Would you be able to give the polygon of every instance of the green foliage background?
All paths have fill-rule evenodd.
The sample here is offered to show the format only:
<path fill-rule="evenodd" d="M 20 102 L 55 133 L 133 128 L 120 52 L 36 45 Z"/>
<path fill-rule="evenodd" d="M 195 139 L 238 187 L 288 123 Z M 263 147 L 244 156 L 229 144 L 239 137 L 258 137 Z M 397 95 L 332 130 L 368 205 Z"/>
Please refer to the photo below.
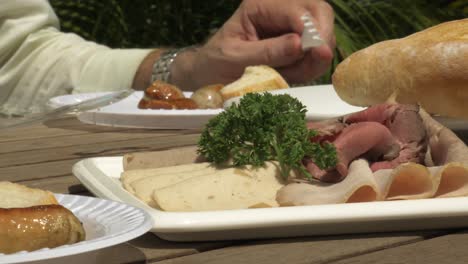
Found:
<path fill-rule="evenodd" d="M 230 17 L 241 1 L 237 0 L 206 0 L 202 1 L 186 0 L 54 0 L 50 1 L 61 21 L 61 26 L 63 31 L 76 33 L 87 39 L 116 48 L 152 47 L 171 46 L 184 46 L 202 43 L 212 34 Z M 382 40 L 401 37 L 445 21 L 468 17 L 468 0 L 329 0 L 335 11 L 336 20 L 335 31 L 337 42 L 336 54 L 333 66 L 327 74 L 316 82 L 321 83 L 329 83 L 334 67 L 347 56 L 355 51 Z"/>

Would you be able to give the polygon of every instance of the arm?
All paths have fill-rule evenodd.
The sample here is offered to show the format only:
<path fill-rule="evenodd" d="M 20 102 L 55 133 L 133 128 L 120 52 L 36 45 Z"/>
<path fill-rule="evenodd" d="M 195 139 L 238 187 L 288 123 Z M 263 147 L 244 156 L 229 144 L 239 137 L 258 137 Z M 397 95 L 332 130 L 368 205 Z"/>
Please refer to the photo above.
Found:
<path fill-rule="evenodd" d="M 87 41 L 74 34 L 66 34 L 58 31 L 59 22 L 48 2 L 44 0 L 4 0 L 0 6 L 0 112 L 9 114 L 40 111 L 51 97 L 64 94 L 73 93 L 119 90 L 131 88 L 133 81 L 139 65 L 151 50 L 129 49 L 113 49 Z"/>

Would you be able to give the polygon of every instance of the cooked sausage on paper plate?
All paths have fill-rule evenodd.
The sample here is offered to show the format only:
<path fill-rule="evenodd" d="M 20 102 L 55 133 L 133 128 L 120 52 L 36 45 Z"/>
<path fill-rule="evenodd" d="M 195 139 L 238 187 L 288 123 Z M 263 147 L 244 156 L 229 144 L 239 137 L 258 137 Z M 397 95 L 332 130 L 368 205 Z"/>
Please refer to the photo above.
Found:
<path fill-rule="evenodd" d="M 30 188 L 22 185 L 9 182 L 0 182 L 0 253 L 10 254 L 20 251 L 31 251 L 43 248 L 52 248 L 64 245 L 76 243 L 85 239 L 85 231 L 80 221 L 71 211 L 59 204 L 54 195 L 50 192 L 38 189 Z"/>

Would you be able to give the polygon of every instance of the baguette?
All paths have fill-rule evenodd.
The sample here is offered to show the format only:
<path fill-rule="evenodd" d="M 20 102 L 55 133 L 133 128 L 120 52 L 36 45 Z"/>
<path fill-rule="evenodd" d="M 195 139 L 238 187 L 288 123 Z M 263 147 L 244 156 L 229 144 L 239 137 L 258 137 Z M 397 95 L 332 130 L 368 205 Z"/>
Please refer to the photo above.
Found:
<path fill-rule="evenodd" d="M 265 65 L 261 65 L 257 66 L 252 66 L 246 67 L 243 75 L 237 80 L 223 87 L 220 92 L 224 100 L 227 100 L 231 98 L 241 96 L 247 93 L 254 92 L 260 92 L 280 89 L 289 88 L 289 85 L 277 71 L 270 67 Z"/>
<path fill-rule="evenodd" d="M 9 182 L 0 182 L 0 253 L 12 253 L 25 250 L 30 251 L 42 248 L 51 248 L 81 241 L 85 239 L 85 232 L 79 220 L 73 213 L 63 206 L 59 205 L 53 193 L 39 189 L 29 188 L 25 186 Z"/>
<path fill-rule="evenodd" d="M 443 23 L 401 39 L 390 40 L 377 43 L 369 47 L 354 53 L 338 65 L 333 75 L 333 86 L 341 99 L 353 105 L 362 106 L 368 106 L 389 101 L 394 101 L 407 104 L 419 104 L 430 113 L 451 117 L 468 118 L 468 60 L 468 19 L 459 20 Z"/>

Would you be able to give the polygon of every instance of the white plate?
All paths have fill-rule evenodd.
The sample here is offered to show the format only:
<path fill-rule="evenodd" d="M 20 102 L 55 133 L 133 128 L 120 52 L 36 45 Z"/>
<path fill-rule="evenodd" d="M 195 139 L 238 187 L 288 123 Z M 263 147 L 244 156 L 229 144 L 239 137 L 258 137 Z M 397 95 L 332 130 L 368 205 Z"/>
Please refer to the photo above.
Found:
<path fill-rule="evenodd" d="M 172 110 L 162 110 L 140 109 L 137 106 L 144 92 L 135 92 L 127 98 L 114 104 L 80 114 L 77 118 L 84 123 L 108 126 L 119 127 L 163 129 L 201 129 L 213 117 L 223 111 L 223 109 Z M 288 94 L 300 100 L 307 107 L 306 120 L 317 121 L 335 117 L 362 110 L 365 108 L 350 105 L 339 98 L 332 85 L 318 85 L 314 86 L 309 86 L 270 91 L 273 94 Z M 107 94 L 108 93 L 91 93 L 87 94 L 66 95 L 53 98 L 49 101 L 49 106 L 56 107 L 72 104 Z M 436 117 L 440 122 L 451 129 L 458 130 L 468 129 L 468 121 L 448 118 Z M 228 106 L 234 102 L 238 102 L 240 97 L 229 99 L 224 106 Z M 186 97 L 190 97 L 191 92 L 185 92 Z"/>
<path fill-rule="evenodd" d="M 273 94 L 288 94 L 299 100 L 307 107 L 306 120 L 317 121 L 332 118 L 359 111 L 363 110 L 364 108 L 350 105 L 339 98 L 332 85 L 319 85 L 315 86 L 300 87 L 271 91 L 269 92 Z M 435 119 L 445 126 L 453 130 L 468 130 L 468 120 L 463 120 L 451 118 L 436 116 Z M 239 101 L 241 97 L 237 97 L 226 101 L 225 103 L 225 107 Z"/>
<path fill-rule="evenodd" d="M 97 196 L 127 203 L 145 209 L 154 219 L 152 231 L 162 238 L 175 241 L 196 241 L 283 237 L 314 235 L 354 233 L 430 229 L 468 227 L 468 197 L 412 200 L 408 201 L 392 201 L 344 204 L 305 206 L 216 211 L 196 212 L 166 212 L 151 208 L 123 189 L 119 180 L 122 169 L 122 157 L 102 157 L 82 160 L 74 165 L 73 172 L 80 181 L 92 192 Z"/>
<path fill-rule="evenodd" d="M 139 109 L 137 106 L 143 95 L 142 91 L 137 91 L 128 97 L 114 104 L 79 114 L 78 119 L 84 123 L 117 127 L 140 128 L 163 129 L 197 129 L 201 128 L 207 123 L 209 119 L 223 111 L 223 109 L 206 109 L 184 110 L 163 110 Z M 75 103 L 101 96 L 107 93 L 86 93 L 84 94 L 66 95 L 52 98 L 49 102 L 49 106 L 53 107 L 57 107 Z M 185 92 L 185 97 L 190 97 L 191 92 Z"/>
<path fill-rule="evenodd" d="M 58 247 L 50 249 L 46 248 L 29 252 L 24 251 L 11 254 L 0 254 L 0 263 L 17 263 L 34 261 L 47 260 L 46 262 L 61 260 L 57 258 L 93 251 L 125 242 L 135 238 L 149 231 L 152 225 L 152 219 L 144 210 L 125 204 L 113 201 L 90 197 L 72 195 L 56 194 L 56 197 L 60 204 L 72 211 L 79 219 L 83 224 L 86 234 L 86 240 L 78 243 Z"/>
<path fill-rule="evenodd" d="M 354 112 L 363 110 L 365 108 L 350 105 L 339 98 L 332 85 L 317 85 L 313 86 L 297 87 L 293 88 L 269 91 L 269 93 L 276 94 L 288 94 L 302 102 L 307 108 L 306 119 L 314 121 L 322 120 L 340 116 Z M 242 97 L 236 97 L 226 101 L 224 105 L 227 107 L 233 103 L 237 103 Z"/>

